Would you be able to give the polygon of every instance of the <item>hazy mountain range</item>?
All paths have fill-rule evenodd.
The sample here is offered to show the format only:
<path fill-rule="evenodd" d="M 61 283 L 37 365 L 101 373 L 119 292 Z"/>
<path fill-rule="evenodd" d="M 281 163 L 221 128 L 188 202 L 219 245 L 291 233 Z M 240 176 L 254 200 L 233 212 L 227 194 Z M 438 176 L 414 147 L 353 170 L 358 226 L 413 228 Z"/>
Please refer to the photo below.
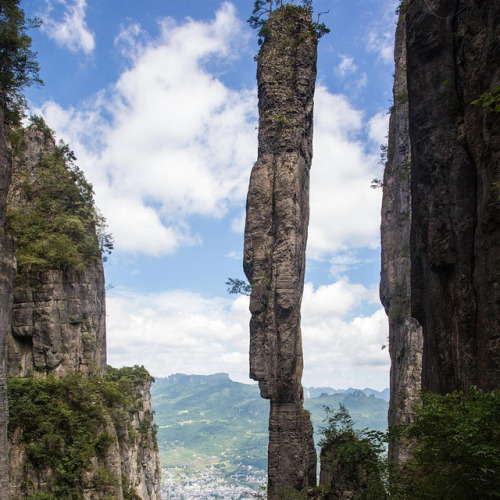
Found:
<path fill-rule="evenodd" d="M 213 465 L 229 473 L 239 464 L 250 465 L 263 469 L 267 469 L 267 450 L 269 402 L 261 398 L 257 385 L 244 384 L 232 381 L 227 374 L 220 373 L 209 376 L 177 374 L 164 378 L 158 378 L 152 387 L 153 405 L 158 432 L 158 442 L 163 467 L 179 467 L 185 469 L 198 470 Z M 315 431 L 316 442 L 321 438 L 320 431 L 325 415 L 324 406 L 334 409 L 341 403 L 348 408 L 352 417 L 360 429 L 366 427 L 383 431 L 387 428 L 388 388 L 381 392 L 367 388 L 363 390 L 355 389 L 338 390 L 327 387 L 317 388 L 305 388 L 305 408 L 310 410 Z"/>

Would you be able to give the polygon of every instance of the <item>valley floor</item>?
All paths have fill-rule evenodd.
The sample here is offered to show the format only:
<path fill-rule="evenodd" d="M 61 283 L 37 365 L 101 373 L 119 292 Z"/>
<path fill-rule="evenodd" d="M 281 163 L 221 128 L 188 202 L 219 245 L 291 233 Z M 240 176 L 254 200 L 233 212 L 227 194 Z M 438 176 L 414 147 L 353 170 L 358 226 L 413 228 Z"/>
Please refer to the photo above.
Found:
<path fill-rule="evenodd" d="M 251 466 L 241 465 L 232 474 L 225 474 L 213 466 L 209 466 L 203 471 L 194 472 L 188 469 L 178 468 L 162 468 L 162 500 L 190 500 L 194 499 L 203 500 L 209 499 L 226 500 L 248 500 L 258 498 L 258 494 L 264 491 L 267 481 L 267 472 Z"/>

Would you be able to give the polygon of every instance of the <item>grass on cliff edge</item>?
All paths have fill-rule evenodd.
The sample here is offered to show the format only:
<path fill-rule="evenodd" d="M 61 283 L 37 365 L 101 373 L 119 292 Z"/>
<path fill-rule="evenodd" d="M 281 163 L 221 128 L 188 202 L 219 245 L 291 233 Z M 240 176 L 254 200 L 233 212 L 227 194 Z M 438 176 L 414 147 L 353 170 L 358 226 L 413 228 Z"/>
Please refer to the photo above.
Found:
<path fill-rule="evenodd" d="M 105 429 L 110 417 L 118 434 L 118 441 L 128 436 L 129 444 L 147 446 L 151 435 L 148 429 L 140 427 L 137 432 L 130 428 L 128 415 L 140 409 L 141 403 L 140 387 L 152 378 L 144 367 L 116 369 L 109 366 L 105 376 L 88 379 L 78 373 L 61 378 L 51 375 L 42 379 L 9 377 L 8 382 L 9 414 L 9 434 L 12 441 L 23 443 L 26 453 L 26 462 L 22 465 L 26 470 L 32 468 L 38 473 L 47 472 L 47 486 L 45 492 L 35 492 L 32 484 L 23 483 L 25 496 L 31 500 L 54 499 L 77 500 L 82 498 L 84 487 L 94 487 L 97 491 L 112 492 L 113 486 L 123 478 L 113 476 L 103 465 L 93 471 L 90 480 L 88 476 L 90 460 L 95 457 L 102 462 L 108 449 L 117 439 Z M 132 491 L 127 491 L 128 500 L 137 499 Z"/>

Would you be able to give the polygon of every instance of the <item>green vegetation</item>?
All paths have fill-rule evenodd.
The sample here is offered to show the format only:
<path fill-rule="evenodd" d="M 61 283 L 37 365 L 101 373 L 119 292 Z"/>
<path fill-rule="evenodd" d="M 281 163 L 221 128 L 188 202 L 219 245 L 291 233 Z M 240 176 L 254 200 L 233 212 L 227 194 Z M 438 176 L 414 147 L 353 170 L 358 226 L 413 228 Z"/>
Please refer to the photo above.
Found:
<path fill-rule="evenodd" d="M 257 385 L 242 384 L 230 380 L 226 374 L 202 376 L 176 374 L 164 379 L 158 379 L 152 388 L 153 406 L 155 413 L 155 421 L 158 425 L 158 442 L 163 467 L 188 467 L 193 471 L 204 470 L 207 465 L 219 465 L 218 470 L 227 474 L 233 473 L 239 464 L 253 466 L 263 470 L 267 470 L 267 458 L 269 402 L 261 398 Z M 358 392 L 353 394 L 335 394 L 331 396 L 324 394 L 320 397 L 305 400 L 305 408 L 311 412 L 313 424 L 316 430 L 316 441 L 320 440 L 319 428 L 323 422 L 325 405 L 332 406 L 342 403 L 350 409 L 357 426 L 374 428 L 382 431 L 386 429 L 387 401 Z"/>
<path fill-rule="evenodd" d="M 481 94 L 479 98 L 471 102 L 471 104 L 477 106 L 481 106 L 485 112 L 500 112 L 500 86 L 498 86 L 490 92 L 485 93 Z"/>
<path fill-rule="evenodd" d="M 22 92 L 23 88 L 35 84 L 42 84 L 39 75 L 39 68 L 35 53 L 31 51 L 32 39 L 26 34 L 29 29 L 39 27 L 41 22 L 37 19 L 26 19 L 23 10 L 19 8 L 20 0 L 3 0 L 0 4 L 0 106 L 5 109 L 5 118 L 8 123 L 18 123 L 26 106 L 26 101 Z"/>
<path fill-rule="evenodd" d="M 52 149 L 53 133 L 40 117 L 33 117 L 30 128 L 35 128 L 43 134 L 46 144 L 45 152 L 41 154 L 35 166 L 30 165 L 28 161 L 19 161 L 14 163 L 12 192 L 7 215 L 7 230 L 16 237 L 17 243 L 16 255 L 19 275 L 26 280 L 31 273 L 43 272 L 49 269 L 72 269 L 81 271 L 91 262 L 110 252 L 113 247 L 112 238 L 106 230 L 105 220 L 94 204 L 92 185 L 86 180 L 82 172 L 74 162 L 76 158 L 67 145 L 61 142 Z M 20 150 L 23 150 L 24 132 L 20 139 Z"/>
<path fill-rule="evenodd" d="M 245 295 L 250 296 L 252 291 L 252 286 L 244 280 L 238 279 L 228 278 L 228 280 L 225 284 L 228 286 L 227 290 L 229 294 L 241 294 Z"/>
<path fill-rule="evenodd" d="M 354 422 L 345 406 L 340 403 L 338 412 L 325 407 L 326 415 L 325 421 L 328 425 L 320 430 L 324 438 L 319 442 L 323 449 L 322 453 L 332 464 L 333 472 L 338 482 L 345 488 L 354 492 L 356 499 L 363 500 L 375 499 L 380 500 L 386 497 L 383 479 L 386 464 L 383 455 L 385 450 L 386 438 L 386 432 L 365 429 L 355 429 Z"/>
<path fill-rule="evenodd" d="M 77 373 L 60 379 L 52 375 L 38 380 L 31 378 L 8 378 L 9 414 L 9 432 L 12 437 L 18 433 L 18 440 L 23 443 L 26 451 L 25 468 L 32 467 L 37 471 L 49 471 L 47 488 L 48 492 L 38 492 L 26 497 L 32 500 L 52 500 L 56 499 L 75 500 L 82 498 L 83 487 L 87 486 L 90 460 L 93 456 L 103 461 L 109 448 L 117 439 L 108 432 L 110 418 L 114 425 L 119 441 L 126 438 L 128 415 L 140 408 L 141 396 L 139 390 L 151 378 L 144 367 L 116 369 L 109 367 L 109 375 L 88 379 Z M 98 491 L 107 492 L 122 479 L 113 475 L 104 467 L 97 467 L 89 481 Z M 144 439 L 151 439 L 151 435 L 145 423 L 145 428 L 139 430 L 141 445 L 149 444 Z M 127 486 L 128 498 L 134 499 L 134 493 Z M 30 485 L 25 482 L 26 494 L 30 492 Z M 147 426 L 152 422 L 148 419 Z"/>
<path fill-rule="evenodd" d="M 500 391 L 485 392 L 473 387 L 468 394 L 456 392 L 442 396 L 428 393 L 423 395 L 423 404 L 417 407 L 415 423 L 396 431 L 414 443 L 412 459 L 406 464 L 402 471 L 398 471 L 392 485 L 392 498 L 400 499 L 409 498 L 417 500 L 432 499 L 440 499 L 459 500 L 500 498 Z"/>
<path fill-rule="evenodd" d="M 392 429 L 389 434 L 366 430 L 355 431 L 348 411 L 342 406 L 334 414 L 327 408 L 327 427 L 323 429 L 324 438 L 321 443 L 332 459 L 335 472 L 349 483 L 359 499 L 432 500 L 500 499 L 500 391 L 484 392 L 472 387 L 468 394 L 457 392 L 442 396 L 428 393 L 423 394 L 423 403 L 415 408 L 415 421 L 410 425 Z M 399 439 L 403 438 L 412 444 L 413 453 L 411 459 L 399 467 L 386 463 L 384 444 L 388 438 Z"/>
<path fill-rule="evenodd" d="M 255 0 L 252 14 L 247 21 L 252 28 L 257 30 L 258 34 L 258 42 L 260 46 L 270 33 L 267 23 L 269 17 L 273 12 L 273 0 Z M 287 4 L 282 0 L 276 0 L 276 10 L 282 9 L 283 13 L 288 16 L 297 15 L 303 13 L 312 14 L 313 10 L 312 4 L 312 0 L 302 0 L 302 6 Z M 331 31 L 324 23 L 319 23 L 320 13 L 317 22 L 313 23 L 313 35 L 318 39 Z"/>

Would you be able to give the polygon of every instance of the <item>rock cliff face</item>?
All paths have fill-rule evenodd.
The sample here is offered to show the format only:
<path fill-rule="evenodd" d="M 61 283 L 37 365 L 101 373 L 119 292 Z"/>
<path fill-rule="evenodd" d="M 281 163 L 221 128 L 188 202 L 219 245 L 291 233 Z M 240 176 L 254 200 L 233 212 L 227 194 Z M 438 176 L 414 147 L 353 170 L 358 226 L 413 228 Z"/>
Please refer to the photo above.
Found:
<path fill-rule="evenodd" d="M 106 365 L 104 273 L 96 230 L 96 214 L 92 199 L 92 189 L 78 169 L 71 163 L 72 155 L 66 147 L 56 146 L 51 131 L 43 123 L 30 126 L 23 134 L 14 158 L 7 213 L 8 226 L 17 238 L 18 273 L 15 279 L 8 351 L 8 372 L 22 385 L 9 391 L 13 409 L 9 421 L 10 460 L 9 465 L 11 498 L 20 498 L 41 491 L 56 499 L 60 496 L 92 500 L 139 498 L 143 500 L 160 500 L 160 463 L 152 417 L 149 374 L 142 368 L 114 370 Z M 30 422 L 23 420 L 22 415 L 27 409 L 22 401 L 32 401 L 33 419 L 50 412 L 51 404 L 69 405 L 65 411 L 55 411 L 76 424 L 74 432 L 66 434 L 50 429 L 51 420 L 29 431 Z M 44 380 L 55 390 L 47 399 L 33 400 L 42 389 L 23 399 L 22 387 L 25 391 Z M 88 442 L 72 441 L 81 429 L 80 421 L 88 423 L 90 418 L 94 434 L 85 436 Z M 78 384 L 82 394 L 90 394 L 91 402 L 78 403 L 71 383 Z M 82 466 L 75 457 L 81 457 Z"/>
<path fill-rule="evenodd" d="M 406 79 L 406 31 L 405 12 L 401 9 L 395 39 L 395 75 L 393 93 L 394 104 L 391 111 L 387 157 L 383 181 L 383 192 L 381 226 L 381 245 L 382 249 L 381 268 L 380 297 L 389 319 L 389 348 L 391 360 L 390 399 L 388 418 L 389 426 L 411 423 L 414 404 L 418 402 L 421 388 L 422 355 L 423 345 L 422 330 L 416 319 L 411 316 L 410 306 L 411 300 L 410 277 L 410 231 L 412 215 L 411 211 L 410 170 L 411 163 L 408 115 L 408 93 Z M 402 443 L 391 442 L 389 455 L 395 463 L 408 459 L 408 451 Z"/>
<path fill-rule="evenodd" d="M 16 286 L 14 290 L 14 295 L 9 353 L 9 374 L 16 376 L 26 376 L 34 372 L 47 374 L 55 371 L 61 376 L 72 372 L 91 373 L 104 370 L 106 365 L 104 276 L 101 262 L 95 262 L 82 272 L 51 270 L 41 274 L 29 284 Z"/>
<path fill-rule="evenodd" d="M 51 498 L 61 498 L 91 500 L 126 499 L 160 500 L 160 469 L 159 456 L 153 429 L 150 389 L 151 379 L 143 368 L 136 367 L 132 369 L 112 370 L 111 378 L 129 399 L 126 403 L 109 405 L 105 393 L 114 390 L 108 378 L 90 386 L 83 376 L 71 377 L 66 384 L 65 377 L 49 380 L 46 385 L 39 385 L 31 394 L 37 393 L 33 400 L 43 414 L 31 413 L 30 418 L 50 426 L 46 421 L 55 418 L 53 411 L 66 412 L 65 426 L 81 425 L 77 419 L 96 420 L 97 426 L 88 443 L 79 442 L 82 436 L 77 426 L 68 435 L 62 431 L 56 436 L 41 432 L 21 417 L 12 416 L 10 426 L 10 491 L 12 498 L 24 498 L 38 492 L 45 492 Z M 65 401 L 74 397 L 72 390 L 87 393 L 92 400 L 92 411 L 85 407 L 85 397 L 76 398 L 76 404 L 68 406 Z M 131 386 L 124 390 L 123 381 L 129 384 L 131 371 L 139 374 Z M 37 396 L 45 394 L 51 398 L 51 404 L 45 405 Z M 67 452 L 58 448 L 56 437 L 71 451 Z M 24 410 L 14 402 L 14 409 Z M 105 385 L 107 390 L 100 392 Z M 73 418 L 72 411 L 77 411 Z M 17 393 L 10 389 L 11 394 Z"/>
<path fill-rule="evenodd" d="M 106 366 L 105 305 L 104 273 L 101 259 L 93 258 L 77 271 L 68 266 L 63 269 L 46 269 L 31 271 L 27 265 L 21 276 L 17 277 L 14 293 L 8 367 L 9 373 L 14 376 L 25 376 L 34 372 L 46 374 L 56 372 L 61 376 L 73 372 L 90 373 L 104 370 Z M 54 154 L 55 142 L 51 135 L 37 127 L 32 126 L 25 131 L 22 149 L 14 159 L 13 176 L 9 197 L 10 210 L 21 209 L 30 203 L 31 189 L 25 190 L 27 178 L 32 184 L 40 178 L 40 163 L 44 156 Z"/>
<path fill-rule="evenodd" d="M 313 100 L 316 76 L 317 38 L 309 10 L 287 4 L 273 12 L 264 28 L 264 41 L 258 56 L 259 130 L 258 159 L 252 170 L 247 201 L 244 258 L 244 271 L 253 288 L 250 301 L 250 377 L 259 382 L 262 397 L 271 399 L 270 429 L 268 460 L 269 497 L 273 498 L 287 488 L 299 490 L 316 482 L 316 457 L 309 414 L 303 408 L 303 392 L 301 382 L 303 363 L 300 323 L 300 307 L 302 299 L 309 211 L 309 173 L 312 156 Z"/>
<path fill-rule="evenodd" d="M 7 370 L 7 350 L 10 313 L 12 305 L 12 287 L 15 268 L 14 248 L 13 239 L 5 232 L 5 222 L 8 190 L 11 176 L 11 157 L 10 146 L 7 136 L 7 130 L 4 124 L 3 106 L 0 106 L 0 485 L 8 485 L 8 445 L 7 432 L 8 410 L 6 376 Z M 6 500 L 10 499 L 8 488 L 1 487 L 0 492 L 0 500 Z"/>
<path fill-rule="evenodd" d="M 119 438 L 121 476 L 126 478 L 126 484 L 136 492 L 140 499 L 149 500 L 161 500 L 161 466 L 159 452 L 152 424 L 153 413 L 151 391 L 151 380 L 147 379 L 137 387 L 136 392 L 140 398 L 140 409 L 132 413 L 129 412 L 126 430 Z M 132 434 L 139 436 L 132 440 Z"/>
<path fill-rule="evenodd" d="M 500 85 L 500 3 L 475 0 L 410 0 L 407 9 L 407 58 L 410 136 L 411 142 L 411 178 L 412 218 L 410 244 L 411 266 L 411 314 L 422 324 L 424 340 L 422 386 L 434 392 L 443 393 L 476 385 L 484 389 L 498 389 L 500 382 L 500 242 L 500 203 L 496 187 L 499 180 L 500 150 L 500 120 L 498 114 L 470 104 L 474 99 Z"/>

